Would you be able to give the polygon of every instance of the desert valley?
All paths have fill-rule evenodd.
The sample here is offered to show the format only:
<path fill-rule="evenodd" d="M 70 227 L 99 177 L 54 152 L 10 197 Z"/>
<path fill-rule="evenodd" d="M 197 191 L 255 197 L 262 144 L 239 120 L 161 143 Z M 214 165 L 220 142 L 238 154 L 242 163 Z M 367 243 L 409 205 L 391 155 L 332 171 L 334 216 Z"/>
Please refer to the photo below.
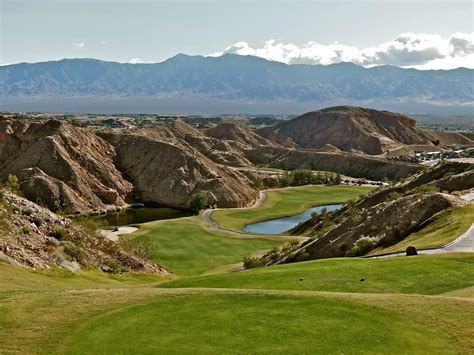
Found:
<path fill-rule="evenodd" d="M 474 45 L 472 1 L 276 1 L 212 0 L 178 1 L 1 0 L 0 15 L 0 354 L 474 354 Z"/>

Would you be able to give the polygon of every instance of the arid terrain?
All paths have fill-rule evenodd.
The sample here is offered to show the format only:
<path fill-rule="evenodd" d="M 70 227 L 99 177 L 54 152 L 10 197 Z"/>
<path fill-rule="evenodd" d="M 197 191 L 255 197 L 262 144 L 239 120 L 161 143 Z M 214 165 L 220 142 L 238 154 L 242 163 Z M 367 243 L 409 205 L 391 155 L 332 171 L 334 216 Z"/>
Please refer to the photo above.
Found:
<path fill-rule="evenodd" d="M 470 267 L 474 250 L 474 143 L 469 133 L 434 131 L 418 128 L 414 119 L 396 113 L 346 106 L 319 110 L 286 120 L 210 119 L 167 117 L 160 119 L 120 116 L 104 118 L 34 114 L 4 114 L 0 120 L 0 315 L 0 347 L 10 353 L 79 353 L 86 349 L 101 353 L 148 350 L 193 352 L 196 348 L 222 352 L 234 347 L 240 352 L 293 352 L 294 348 L 279 343 L 297 341 L 302 352 L 326 349 L 367 350 L 357 339 L 368 339 L 370 351 L 383 352 L 387 344 L 411 353 L 421 346 L 434 354 L 445 348 L 460 353 L 471 354 L 474 275 Z M 260 223 L 285 227 L 257 232 L 247 229 Z M 244 329 L 243 340 L 236 343 L 231 335 Z M 269 333 L 267 323 L 282 325 Z M 257 342 L 248 340 L 264 328 Z M 415 319 L 407 327 L 406 311 Z M 214 314 L 214 307 L 228 311 Z M 334 328 L 343 336 L 333 338 Z M 429 255 L 403 257 L 408 253 Z"/>

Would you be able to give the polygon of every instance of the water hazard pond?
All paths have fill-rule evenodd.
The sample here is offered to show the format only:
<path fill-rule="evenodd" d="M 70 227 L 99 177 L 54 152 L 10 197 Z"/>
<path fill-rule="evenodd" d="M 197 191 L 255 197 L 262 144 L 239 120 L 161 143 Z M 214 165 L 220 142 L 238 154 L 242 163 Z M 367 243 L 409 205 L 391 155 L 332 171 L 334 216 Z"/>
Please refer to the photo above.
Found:
<path fill-rule="evenodd" d="M 244 232 L 256 234 L 280 234 L 294 227 L 300 223 L 307 220 L 311 218 L 311 214 L 314 212 L 320 213 L 323 208 L 326 208 L 327 211 L 333 211 L 342 207 L 342 204 L 336 204 L 334 205 L 329 205 L 313 207 L 308 209 L 304 212 L 296 215 L 265 221 L 247 225 L 242 228 Z"/>
<path fill-rule="evenodd" d="M 110 227 L 144 223 L 157 220 L 161 220 L 182 217 L 189 216 L 191 212 L 187 211 L 164 207 L 145 207 L 141 208 L 129 208 L 119 212 L 111 213 L 94 217 L 92 218 L 104 227 Z"/>

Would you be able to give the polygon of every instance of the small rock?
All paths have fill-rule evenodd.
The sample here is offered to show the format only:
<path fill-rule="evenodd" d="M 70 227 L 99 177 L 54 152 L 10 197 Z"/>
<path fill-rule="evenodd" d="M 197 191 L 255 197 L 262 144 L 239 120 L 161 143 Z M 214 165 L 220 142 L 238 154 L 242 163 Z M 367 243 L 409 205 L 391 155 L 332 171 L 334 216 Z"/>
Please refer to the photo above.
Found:
<path fill-rule="evenodd" d="M 80 266 L 77 262 L 73 261 L 72 262 L 65 260 L 64 260 L 58 265 L 65 269 L 73 273 L 78 271 L 80 270 Z"/>
<path fill-rule="evenodd" d="M 408 246 L 406 249 L 406 256 L 411 256 L 416 255 L 418 254 L 416 248 L 413 246 Z"/>

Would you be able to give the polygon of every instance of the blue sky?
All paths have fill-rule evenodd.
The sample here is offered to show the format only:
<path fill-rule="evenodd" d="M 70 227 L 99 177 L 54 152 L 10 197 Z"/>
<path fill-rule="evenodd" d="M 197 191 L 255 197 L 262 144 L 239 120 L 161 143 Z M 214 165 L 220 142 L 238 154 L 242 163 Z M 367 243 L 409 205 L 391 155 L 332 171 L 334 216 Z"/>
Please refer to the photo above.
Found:
<path fill-rule="evenodd" d="M 301 1 L 258 0 L 250 1 L 210 0 L 164 1 L 138 0 L 1 0 L 1 21 L 0 64 L 34 62 L 67 58 L 88 57 L 123 62 L 158 62 L 179 53 L 210 55 L 218 55 L 225 52 L 256 55 L 288 63 L 328 64 L 340 61 L 350 61 L 367 66 L 385 64 L 424 68 L 446 68 L 474 64 L 473 6 L 471 1 Z"/>

